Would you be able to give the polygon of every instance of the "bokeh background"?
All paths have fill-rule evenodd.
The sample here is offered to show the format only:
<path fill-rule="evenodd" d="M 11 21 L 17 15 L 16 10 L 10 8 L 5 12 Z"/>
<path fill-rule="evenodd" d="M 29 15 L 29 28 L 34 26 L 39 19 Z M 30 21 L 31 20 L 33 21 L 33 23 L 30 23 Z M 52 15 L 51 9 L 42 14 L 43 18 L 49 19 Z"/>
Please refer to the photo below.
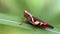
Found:
<path fill-rule="evenodd" d="M 11 20 L 12 21 L 19 22 L 17 23 L 12 22 L 1 20 L 0 21 L 0 34 L 57 34 L 57 33 L 44 30 L 40 29 L 41 28 L 36 28 L 37 31 L 34 31 L 32 28 L 34 27 L 28 24 L 26 24 L 26 21 L 24 24 L 20 25 L 18 24 L 21 23 L 22 20 L 24 20 L 23 15 L 24 10 L 27 10 L 28 11 L 35 16 L 42 20 L 46 22 L 50 22 L 48 23 L 54 26 L 54 30 L 59 31 L 60 33 L 60 0 L 0 0 L 0 19 Z"/>

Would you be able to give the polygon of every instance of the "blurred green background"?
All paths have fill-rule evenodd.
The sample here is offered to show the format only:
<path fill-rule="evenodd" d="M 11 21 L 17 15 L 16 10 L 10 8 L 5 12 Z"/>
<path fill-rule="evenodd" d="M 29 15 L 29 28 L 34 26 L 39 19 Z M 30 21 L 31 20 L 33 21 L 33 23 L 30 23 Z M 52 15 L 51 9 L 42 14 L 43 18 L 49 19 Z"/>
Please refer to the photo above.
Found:
<path fill-rule="evenodd" d="M 44 30 L 40 29 L 41 28 L 36 28 L 37 31 L 34 31 L 32 28 L 34 27 L 28 24 L 26 24 L 26 21 L 24 24 L 20 25 L 18 24 L 21 23 L 22 20 L 25 20 L 23 18 L 23 14 L 24 10 L 30 11 L 29 12 L 42 20 L 46 22 L 50 22 L 48 23 L 54 26 L 54 30 L 59 31 L 60 33 L 60 0 L 0 0 L 0 19 L 4 19 L 14 21 L 19 23 L 16 23 L 2 20 L 0 20 L 0 34 L 57 34 L 57 33 Z"/>

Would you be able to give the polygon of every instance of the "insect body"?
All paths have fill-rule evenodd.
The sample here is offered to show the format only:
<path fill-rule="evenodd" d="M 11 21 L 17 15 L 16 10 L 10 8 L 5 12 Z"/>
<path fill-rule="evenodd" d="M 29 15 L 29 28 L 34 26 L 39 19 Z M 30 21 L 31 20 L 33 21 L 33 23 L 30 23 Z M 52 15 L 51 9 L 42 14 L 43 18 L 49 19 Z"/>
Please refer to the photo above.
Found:
<path fill-rule="evenodd" d="M 53 29 L 54 27 L 50 25 L 46 22 L 43 21 L 32 15 L 27 11 L 25 9 L 24 13 L 24 17 L 28 20 L 27 21 L 33 25 L 34 26 L 36 26 L 44 29 L 49 28 Z"/>

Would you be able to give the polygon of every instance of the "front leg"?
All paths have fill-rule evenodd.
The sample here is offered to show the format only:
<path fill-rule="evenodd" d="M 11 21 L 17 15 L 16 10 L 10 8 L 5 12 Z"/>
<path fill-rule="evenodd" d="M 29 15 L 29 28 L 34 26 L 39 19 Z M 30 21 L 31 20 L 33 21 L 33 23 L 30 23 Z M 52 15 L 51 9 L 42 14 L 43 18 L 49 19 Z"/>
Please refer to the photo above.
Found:
<path fill-rule="evenodd" d="M 27 20 L 24 18 L 22 18 L 21 22 L 18 24 L 21 25 Z"/>

